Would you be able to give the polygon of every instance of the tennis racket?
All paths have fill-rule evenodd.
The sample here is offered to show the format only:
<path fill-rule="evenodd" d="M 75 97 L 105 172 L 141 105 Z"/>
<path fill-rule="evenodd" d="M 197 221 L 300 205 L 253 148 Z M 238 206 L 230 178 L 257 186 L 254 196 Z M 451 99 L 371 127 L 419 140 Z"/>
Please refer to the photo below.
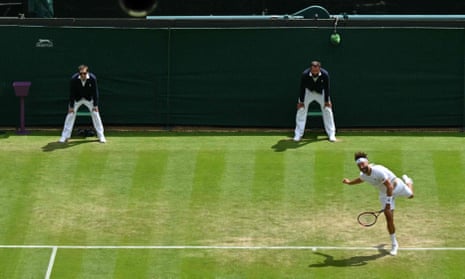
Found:
<path fill-rule="evenodd" d="M 357 220 L 359 224 L 365 227 L 370 227 L 374 225 L 377 221 L 378 217 L 384 210 L 379 210 L 381 211 L 371 211 L 363 212 L 358 215 Z"/>

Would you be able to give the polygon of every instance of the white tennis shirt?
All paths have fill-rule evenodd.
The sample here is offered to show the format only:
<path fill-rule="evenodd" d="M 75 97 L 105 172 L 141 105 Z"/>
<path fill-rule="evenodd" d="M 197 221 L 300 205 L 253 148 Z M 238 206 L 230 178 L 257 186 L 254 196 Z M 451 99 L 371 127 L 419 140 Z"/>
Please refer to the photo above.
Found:
<path fill-rule="evenodd" d="M 371 173 L 372 174 L 368 175 L 362 172 L 360 172 L 360 179 L 364 181 L 369 183 L 379 190 L 379 192 L 385 194 L 386 192 L 386 187 L 383 183 L 387 180 L 391 181 L 392 182 L 396 177 L 396 176 L 392 171 L 381 165 L 376 165 L 370 164 L 371 169 Z"/>

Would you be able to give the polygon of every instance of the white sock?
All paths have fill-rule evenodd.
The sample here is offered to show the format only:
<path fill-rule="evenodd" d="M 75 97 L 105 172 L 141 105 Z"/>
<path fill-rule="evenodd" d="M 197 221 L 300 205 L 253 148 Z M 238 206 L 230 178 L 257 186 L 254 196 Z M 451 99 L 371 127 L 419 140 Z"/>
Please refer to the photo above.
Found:
<path fill-rule="evenodd" d="M 390 234 L 392 245 L 398 245 L 395 233 L 391 234 Z"/>

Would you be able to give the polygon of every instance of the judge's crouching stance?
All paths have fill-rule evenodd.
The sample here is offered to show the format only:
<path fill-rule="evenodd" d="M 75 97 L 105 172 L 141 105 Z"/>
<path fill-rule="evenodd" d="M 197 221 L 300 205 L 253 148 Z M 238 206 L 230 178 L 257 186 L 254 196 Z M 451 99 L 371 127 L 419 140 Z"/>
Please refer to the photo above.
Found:
<path fill-rule="evenodd" d="M 104 143 L 106 142 L 103 125 L 100 116 L 98 107 L 99 93 L 96 76 L 88 71 L 88 66 L 84 65 L 78 66 L 79 72 L 73 75 L 70 82 L 70 92 L 68 113 L 66 117 L 62 134 L 59 142 L 64 143 L 71 137 L 71 135 L 76 117 L 76 113 L 81 105 L 85 105 L 91 113 L 93 125 L 96 131 L 99 142 Z"/>
<path fill-rule="evenodd" d="M 332 110 L 332 105 L 330 97 L 330 88 L 329 75 L 327 71 L 321 67 L 321 63 L 318 61 L 312 61 L 311 66 L 304 71 L 301 76 L 300 93 L 297 106 L 295 135 L 293 140 L 297 142 L 301 140 L 304 134 L 309 104 L 315 101 L 320 105 L 322 113 L 325 130 L 328 136 L 329 141 L 333 142 L 337 141 L 335 134 L 336 130 L 334 122 L 334 118 Z"/>

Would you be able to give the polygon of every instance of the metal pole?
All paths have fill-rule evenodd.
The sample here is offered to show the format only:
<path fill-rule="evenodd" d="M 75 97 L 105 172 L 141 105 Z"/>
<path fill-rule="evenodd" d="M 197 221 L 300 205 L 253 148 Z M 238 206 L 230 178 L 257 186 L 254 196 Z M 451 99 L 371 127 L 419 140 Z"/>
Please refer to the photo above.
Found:
<path fill-rule="evenodd" d="M 25 113 L 24 102 L 24 98 L 22 95 L 20 98 L 20 131 L 19 129 L 18 134 L 27 134 L 27 132 L 25 128 Z"/>
<path fill-rule="evenodd" d="M 28 133 L 25 128 L 25 112 L 24 97 L 28 95 L 29 88 L 31 84 L 31 82 L 27 81 L 17 81 L 12 83 L 15 91 L 16 97 L 17 95 L 20 99 L 20 128 L 21 129 L 17 130 L 17 134 L 23 135 L 28 134 Z"/>
<path fill-rule="evenodd" d="M 171 111 L 170 107 L 171 89 L 171 46 L 172 48 L 171 41 L 171 29 L 169 26 L 168 31 L 167 54 L 167 77 L 166 108 L 166 112 L 167 112 L 166 117 L 165 130 L 170 130 L 171 129 L 170 124 L 171 126 Z"/>
<path fill-rule="evenodd" d="M 465 132 L 465 45 L 463 49 L 464 50 L 462 59 L 463 61 L 464 68 L 464 72 L 462 73 L 463 77 L 463 86 L 462 91 L 463 97 L 462 101 L 463 105 L 462 114 L 462 132 Z M 463 38 L 465 41 L 465 31 L 463 31 Z"/>

